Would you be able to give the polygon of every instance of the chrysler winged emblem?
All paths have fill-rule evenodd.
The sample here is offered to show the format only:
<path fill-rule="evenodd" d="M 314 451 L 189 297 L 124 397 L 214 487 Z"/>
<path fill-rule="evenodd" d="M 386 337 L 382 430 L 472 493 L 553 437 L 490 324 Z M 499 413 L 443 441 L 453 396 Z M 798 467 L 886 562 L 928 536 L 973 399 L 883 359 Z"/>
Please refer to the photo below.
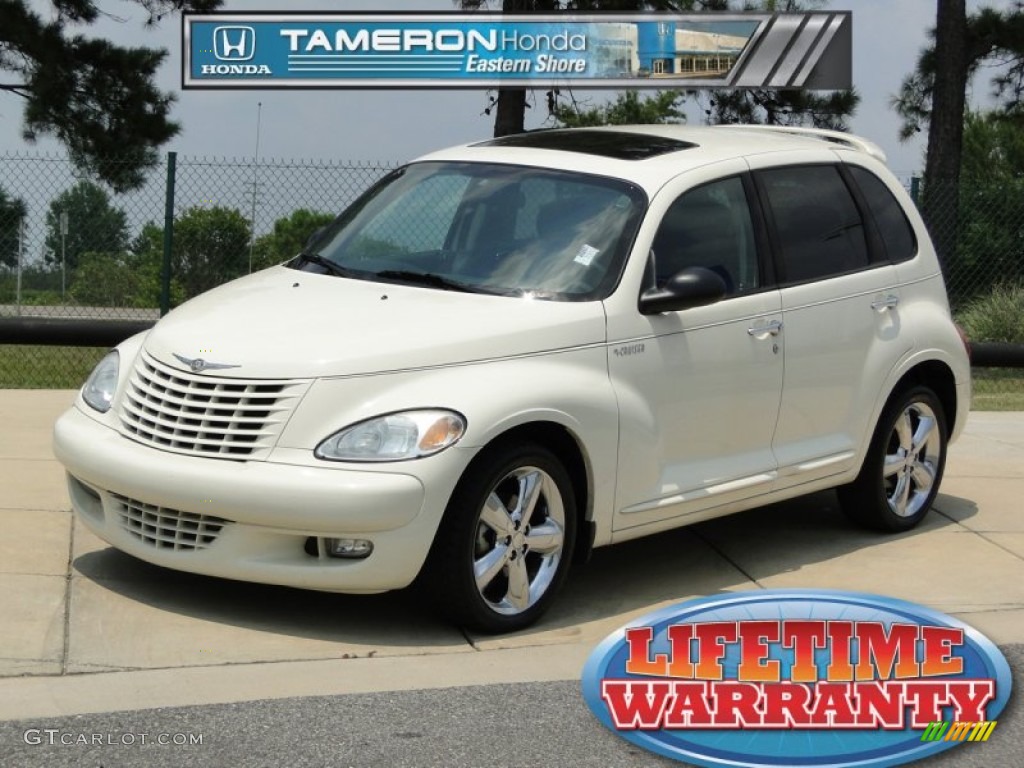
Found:
<path fill-rule="evenodd" d="M 241 367 L 239 365 L 215 363 L 207 361 L 201 358 L 188 358 L 176 353 L 172 353 L 175 358 L 190 368 L 193 373 L 200 373 L 207 370 L 221 370 Z"/>

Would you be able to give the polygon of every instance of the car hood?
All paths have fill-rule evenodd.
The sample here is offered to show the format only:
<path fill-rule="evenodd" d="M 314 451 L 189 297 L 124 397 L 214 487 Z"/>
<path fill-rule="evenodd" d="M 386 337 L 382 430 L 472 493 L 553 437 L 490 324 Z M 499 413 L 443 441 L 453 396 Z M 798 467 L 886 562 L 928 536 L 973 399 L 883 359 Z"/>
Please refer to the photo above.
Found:
<path fill-rule="evenodd" d="M 189 368 L 174 355 L 237 367 L 207 370 L 208 375 L 235 378 L 304 378 L 378 373 L 478 361 L 550 351 L 605 342 L 604 312 L 601 302 L 560 302 L 466 293 L 321 275 L 275 267 L 223 285 L 186 303 L 160 320 L 145 340 L 145 351 L 160 361 L 185 371 Z"/>

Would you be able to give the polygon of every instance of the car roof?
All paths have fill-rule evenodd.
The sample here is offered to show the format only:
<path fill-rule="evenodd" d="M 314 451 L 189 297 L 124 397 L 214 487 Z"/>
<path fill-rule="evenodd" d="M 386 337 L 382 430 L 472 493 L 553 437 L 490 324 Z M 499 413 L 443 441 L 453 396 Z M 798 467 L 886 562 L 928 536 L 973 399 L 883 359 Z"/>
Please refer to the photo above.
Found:
<path fill-rule="evenodd" d="M 861 137 L 834 131 L 773 126 L 743 125 L 696 127 L 681 125 L 631 125 L 535 131 L 453 147 L 421 157 L 417 161 L 447 161 L 490 162 L 549 168 L 611 176 L 632 181 L 650 191 L 655 191 L 670 179 L 687 170 L 729 159 L 778 152 L 814 149 L 835 149 L 866 154 L 884 163 L 885 155 L 878 146 Z"/>

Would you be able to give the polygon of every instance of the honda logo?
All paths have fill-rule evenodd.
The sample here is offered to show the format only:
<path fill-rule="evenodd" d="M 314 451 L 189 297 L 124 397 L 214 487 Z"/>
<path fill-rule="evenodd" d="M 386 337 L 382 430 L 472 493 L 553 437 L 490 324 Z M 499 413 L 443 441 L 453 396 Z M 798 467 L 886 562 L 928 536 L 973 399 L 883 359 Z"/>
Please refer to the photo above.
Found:
<path fill-rule="evenodd" d="M 217 60 L 237 62 L 251 60 L 255 53 L 255 41 L 256 37 L 254 28 L 247 26 L 219 26 L 214 29 L 213 34 L 214 41 L 213 50 Z"/>

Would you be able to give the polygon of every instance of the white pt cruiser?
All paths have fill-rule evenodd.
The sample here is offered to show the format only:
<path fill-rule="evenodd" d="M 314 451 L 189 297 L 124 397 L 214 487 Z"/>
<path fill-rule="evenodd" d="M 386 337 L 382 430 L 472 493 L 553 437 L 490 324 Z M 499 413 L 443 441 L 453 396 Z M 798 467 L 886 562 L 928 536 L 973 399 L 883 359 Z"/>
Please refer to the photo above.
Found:
<path fill-rule="evenodd" d="M 338 592 L 380 592 L 420 582 L 455 621 L 492 632 L 528 626 L 550 605 L 573 561 L 602 546 L 832 487 L 851 518 L 878 529 L 907 530 L 926 515 L 939 488 L 948 444 L 964 426 L 971 392 L 967 353 L 951 318 L 938 261 L 920 217 L 873 143 L 846 134 L 754 127 L 639 126 L 528 133 L 441 151 L 411 163 L 374 185 L 291 261 L 212 290 L 168 314 L 150 332 L 128 339 L 101 362 L 55 428 L 55 452 L 66 469 L 71 502 L 83 523 L 114 547 L 153 564 L 214 576 Z"/>

